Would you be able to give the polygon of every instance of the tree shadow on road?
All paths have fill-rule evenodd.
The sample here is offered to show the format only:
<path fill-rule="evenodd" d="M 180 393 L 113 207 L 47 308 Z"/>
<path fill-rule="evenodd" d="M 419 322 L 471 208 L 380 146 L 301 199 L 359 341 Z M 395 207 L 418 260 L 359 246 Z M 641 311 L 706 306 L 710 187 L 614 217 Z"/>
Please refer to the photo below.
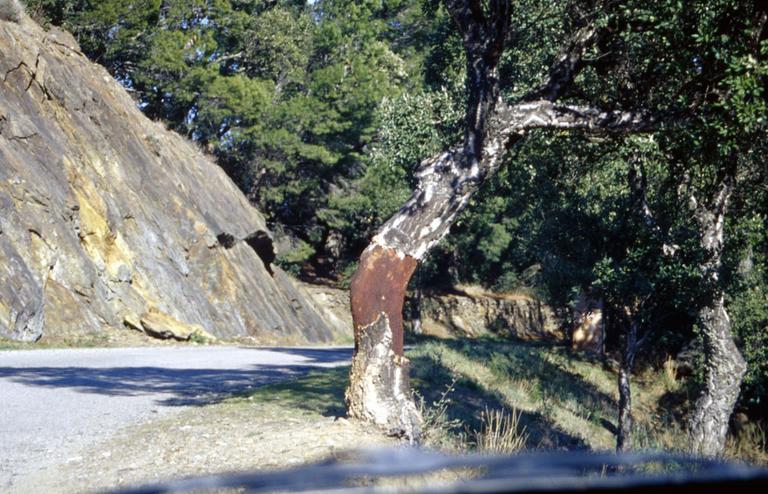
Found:
<path fill-rule="evenodd" d="M 296 378 L 318 370 L 318 366 L 340 364 L 348 360 L 351 353 L 349 349 L 293 349 L 268 349 L 305 357 L 306 361 L 297 364 L 283 365 L 254 365 L 245 368 L 221 369 L 180 369 L 157 366 L 118 366 L 103 368 L 81 366 L 0 367 L 0 379 L 27 386 L 55 388 L 68 388 L 78 392 L 114 396 L 157 395 L 157 404 L 161 406 L 198 406 L 214 403 L 233 395 L 243 394 L 264 385 Z"/>

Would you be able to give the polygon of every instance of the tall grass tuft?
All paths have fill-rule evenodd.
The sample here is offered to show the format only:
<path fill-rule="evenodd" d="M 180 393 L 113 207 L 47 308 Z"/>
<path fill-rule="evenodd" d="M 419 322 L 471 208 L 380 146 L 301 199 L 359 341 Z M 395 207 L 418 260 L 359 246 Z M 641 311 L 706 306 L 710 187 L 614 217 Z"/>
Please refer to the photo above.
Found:
<path fill-rule="evenodd" d="M 507 412 L 503 410 L 490 410 L 486 408 L 482 413 L 482 427 L 480 431 L 475 432 L 475 444 L 478 451 L 483 453 L 506 454 L 516 453 L 524 449 L 528 438 L 525 427 L 520 427 L 521 412 L 514 410 Z"/>
<path fill-rule="evenodd" d="M 760 422 L 751 422 L 742 425 L 736 432 L 727 438 L 725 455 L 734 459 L 745 460 L 757 464 L 764 465 L 768 465 L 768 436 L 764 424 Z"/>
<path fill-rule="evenodd" d="M 680 387 L 680 383 L 678 380 L 678 375 L 677 362 L 670 356 L 668 356 L 662 365 L 663 369 L 663 379 L 665 386 L 668 391 L 677 391 Z"/>

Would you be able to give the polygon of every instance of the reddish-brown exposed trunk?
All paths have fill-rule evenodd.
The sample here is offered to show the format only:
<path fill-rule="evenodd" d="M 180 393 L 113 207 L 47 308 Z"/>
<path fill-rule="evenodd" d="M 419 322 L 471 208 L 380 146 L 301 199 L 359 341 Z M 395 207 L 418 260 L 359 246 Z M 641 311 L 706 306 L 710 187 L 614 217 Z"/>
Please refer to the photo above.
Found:
<path fill-rule="evenodd" d="M 350 287 L 355 337 L 355 347 L 349 385 L 345 396 L 349 415 L 377 425 L 393 435 L 404 436 L 413 441 L 418 440 L 421 427 L 421 418 L 411 396 L 409 381 L 409 363 L 403 354 L 403 326 L 402 311 L 406 287 L 418 263 L 412 256 L 399 254 L 396 250 L 375 245 L 363 253 Z"/>
<path fill-rule="evenodd" d="M 387 316 L 392 334 L 392 351 L 399 356 L 403 356 L 403 320 L 402 313 L 406 287 L 417 265 L 416 259 L 407 255 L 399 256 L 395 250 L 376 246 L 371 250 L 367 250 L 361 257 L 358 269 L 352 278 L 350 288 L 352 313 L 356 340 L 358 342 L 358 333 L 376 321 L 383 314 Z"/>

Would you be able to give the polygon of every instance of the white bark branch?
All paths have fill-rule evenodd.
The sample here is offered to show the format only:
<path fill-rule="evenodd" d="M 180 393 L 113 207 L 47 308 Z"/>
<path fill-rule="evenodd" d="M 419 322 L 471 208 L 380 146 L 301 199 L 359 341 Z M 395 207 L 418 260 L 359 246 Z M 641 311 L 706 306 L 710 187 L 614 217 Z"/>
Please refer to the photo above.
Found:
<path fill-rule="evenodd" d="M 633 158 L 628 179 L 631 192 L 634 197 L 636 212 L 642 219 L 644 223 L 649 230 L 657 239 L 662 240 L 662 255 L 668 258 L 672 257 L 679 250 L 679 246 L 675 244 L 671 244 L 663 240 L 666 236 L 659 225 L 651 208 L 648 201 L 646 177 L 643 165 L 638 158 Z"/>
<path fill-rule="evenodd" d="M 530 129 L 539 128 L 570 130 L 585 130 L 593 132 L 612 132 L 616 133 L 643 132 L 652 130 L 656 120 L 650 115 L 640 111 L 605 111 L 591 107 L 562 104 L 557 104 L 547 100 L 537 100 L 498 108 L 499 117 L 502 123 L 502 132 L 506 134 L 520 133 Z"/>

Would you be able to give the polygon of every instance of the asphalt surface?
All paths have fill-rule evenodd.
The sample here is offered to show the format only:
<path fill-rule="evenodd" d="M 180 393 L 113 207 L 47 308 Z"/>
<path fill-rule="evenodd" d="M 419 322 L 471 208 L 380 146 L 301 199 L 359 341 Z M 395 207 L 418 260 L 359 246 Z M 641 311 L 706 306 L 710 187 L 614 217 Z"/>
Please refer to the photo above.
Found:
<path fill-rule="evenodd" d="M 165 347 L 12 351 L 0 351 L 0 492 L 10 489 L 18 480 L 75 458 L 78 451 L 115 435 L 123 428 L 152 419 L 160 414 L 174 413 L 187 407 L 202 406 L 256 386 L 297 377 L 317 367 L 331 367 L 348 363 L 352 348 L 277 348 L 263 349 L 232 347 L 205 346 L 201 347 Z"/>

